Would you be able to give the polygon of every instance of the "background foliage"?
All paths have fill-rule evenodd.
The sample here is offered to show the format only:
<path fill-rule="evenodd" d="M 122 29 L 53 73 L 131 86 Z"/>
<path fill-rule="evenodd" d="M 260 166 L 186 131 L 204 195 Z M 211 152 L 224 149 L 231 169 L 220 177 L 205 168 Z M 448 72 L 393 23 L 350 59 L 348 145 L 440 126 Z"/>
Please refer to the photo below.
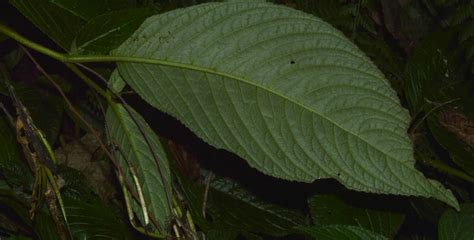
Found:
<path fill-rule="evenodd" d="M 180 191 L 195 224 L 210 239 L 472 239 L 474 235 L 472 200 L 474 192 L 474 63 L 474 2 L 466 0 L 406 1 L 376 0 L 282 0 L 273 2 L 318 16 L 340 30 L 368 56 L 384 74 L 413 118 L 408 134 L 415 145 L 417 166 L 426 176 L 437 179 L 451 189 L 461 204 L 461 211 L 456 211 L 433 199 L 366 194 L 350 191 L 334 181 L 326 180 L 310 183 L 297 183 L 274 179 L 257 172 L 234 155 L 207 145 L 177 121 L 149 106 L 116 76 L 108 83 L 115 92 L 123 91 L 122 97 L 146 119 L 137 118 L 148 133 L 154 131 L 162 138 L 152 137 L 150 141 L 160 157 L 169 159 L 173 175 L 179 176 L 173 183 Z M 136 186 L 131 186 L 125 191 L 133 200 L 130 207 L 137 213 L 134 223 L 145 227 L 140 229 L 130 224 L 127 207 L 120 184 L 116 178 L 114 164 L 128 165 L 126 161 L 112 162 L 94 139 L 90 130 L 76 115 L 48 79 L 14 41 L 0 34 L 0 52 L 2 64 L 7 68 L 18 96 L 29 111 L 38 128 L 42 130 L 58 156 L 59 166 L 57 172 L 71 236 L 76 239 L 148 239 L 147 233 L 157 230 L 146 224 L 143 215 L 138 214 L 140 202 Z M 198 4 L 205 1 L 101 0 L 92 1 L 56 0 L 11 0 L 0 3 L 0 20 L 29 38 L 52 48 L 75 54 L 106 54 L 120 45 L 151 15 Z M 40 204 L 33 219 L 30 215 L 35 178 L 18 143 L 15 128 L 2 110 L 0 124 L 0 237 L 15 239 L 60 239 L 53 217 L 45 204 Z M 151 156 L 144 139 L 127 138 L 126 133 L 135 131 L 130 116 L 121 106 L 107 110 L 104 101 L 65 66 L 44 56 L 31 52 L 68 97 L 81 116 L 100 132 L 106 132 L 103 122 L 115 123 L 110 134 L 139 148 L 145 156 Z M 144 201 L 154 216 L 171 214 L 165 200 L 154 201 L 153 195 L 167 190 L 148 182 L 158 181 L 156 176 L 139 176 L 138 183 L 157 187 L 144 192 Z M 111 64 L 88 64 L 100 76 L 90 75 L 103 87 L 100 78 L 109 79 L 115 67 Z M 8 91 L 0 84 L 0 101 L 12 114 L 14 109 Z M 136 169 L 154 166 L 153 159 L 139 158 L 143 164 Z M 161 150 L 159 140 L 167 148 Z M 134 176 L 126 175 L 132 183 Z M 0 80 L 8 77 L 1 74 Z"/>

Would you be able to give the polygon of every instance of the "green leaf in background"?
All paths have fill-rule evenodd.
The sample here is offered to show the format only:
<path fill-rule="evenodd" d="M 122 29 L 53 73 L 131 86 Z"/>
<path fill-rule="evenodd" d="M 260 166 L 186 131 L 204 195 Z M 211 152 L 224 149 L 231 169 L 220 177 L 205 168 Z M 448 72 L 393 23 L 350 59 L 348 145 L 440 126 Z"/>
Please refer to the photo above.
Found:
<path fill-rule="evenodd" d="M 405 73 L 407 82 L 405 91 L 410 108 L 413 113 L 417 113 L 423 111 L 427 116 L 427 121 L 429 129 L 438 143 L 448 151 L 453 161 L 466 172 L 474 176 L 474 139 L 473 141 L 470 132 L 474 131 L 474 100 L 471 90 L 474 86 L 473 82 L 464 79 L 465 73 L 461 67 L 461 62 L 454 61 L 459 53 L 450 49 L 451 46 L 456 43 L 455 36 L 452 32 L 438 32 L 429 36 L 418 44 L 409 59 L 405 69 Z"/>
<path fill-rule="evenodd" d="M 469 203 L 467 204 L 462 204 L 460 213 L 449 209 L 443 214 L 439 221 L 438 226 L 438 236 L 440 240 L 470 240 L 474 239 L 474 203 Z"/>
<path fill-rule="evenodd" d="M 392 87 L 394 87 L 399 93 L 402 89 L 402 80 L 401 80 L 403 72 L 403 60 L 398 51 L 394 51 L 389 44 L 388 44 L 382 38 L 370 35 L 370 34 L 359 33 L 355 40 L 356 44 L 363 50 L 386 75 L 390 82 Z"/>
<path fill-rule="evenodd" d="M 10 3 L 14 6 L 37 27 L 44 33 L 47 35 L 61 47 L 66 50 L 70 49 L 72 43 L 77 33 L 83 24 L 80 18 L 55 5 L 47 0 L 10 0 Z"/>
<path fill-rule="evenodd" d="M 30 237 L 20 236 L 15 236 L 7 238 L 7 240 L 28 240 L 32 239 Z"/>
<path fill-rule="evenodd" d="M 79 17 L 83 19 L 88 20 L 99 15 L 107 13 L 112 11 L 117 10 L 133 7 L 135 6 L 134 1 L 130 0 L 95 0 L 91 1 L 77 0 L 48 0 L 51 2 L 62 8 Z"/>
<path fill-rule="evenodd" d="M 234 240 L 238 237 L 238 233 L 234 231 L 226 230 L 211 230 L 206 233 L 206 239 L 209 240 Z"/>
<path fill-rule="evenodd" d="M 45 135 L 48 142 L 52 145 L 56 142 L 63 117 L 64 107 L 62 99 L 54 95 L 52 95 L 40 90 L 36 87 L 19 84 L 15 89 L 18 96 L 29 112 L 35 124 Z"/>
<path fill-rule="evenodd" d="M 158 138 L 153 131 L 139 114 L 130 109 L 133 119 L 122 105 L 115 105 L 108 108 L 106 115 L 106 123 L 108 134 L 108 139 L 115 144 L 118 149 L 115 155 L 120 162 L 122 169 L 124 173 L 129 173 L 130 168 L 127 164 L 127 161 L 133 168 L 137 175 L 144 198 L 148 214 L 156 220 L 161 225 L 162 229 L 166 229 L 171 219 L 171 211 L 169 202 L 167 194 L 171 193 L 171 179 L 167 156 Z M 143 224 L 147 224 L 143 218 L 141 209 L 135 208 L 136 214 L 142 216 L 141 220 Z M 134 121 L 136 120 L 143 132 L 147 136 L 146 140 Z M 136 187 L 132 178 L 127 179 L 131 185 Z M 155 156 L 159 160 L 158 164 L 155 160 Z M 147 144 L 147 140 L 150 145 Z"/>
<path fill-rule="evenodd" d="M 10 52 L 2 57 L 2 61 L 4 62 L 8 69 L 14 69 L 20 61 L 24 56 L 24 51 L 18 48 Z"/>
<path fill-rule="evenodd" d="M 401 18 L 400 16 L 401 26 L 401 30 L 404 36 L 406 36 L 410 39 L 417 41 L 427 35 L 432 30 L 436 23 L 431 17 L 430 15 L 423 5 L 423 3 L 428 3 L 431 1 L 408 1 L 402 4 Z"/>
<path fill-rule="evenodd" d="M 90 203 L 69 199 L 65 199 L 65 207 L 71 232 L 75 239 L 86 239 L 90 240 L 99 239 L 119 239 L 123 240 L 128 239 L 133 239 L 126 223 L 120 220 L 120 216 L 117 216 L 109 206 L 103 203 L 98 201 Z"/>
<path fill-rule="evenodd" d="M 78 34 L 73 47 L 72 52 L 77 53 L 106 53 L 116 48 L 128 38 L 140 25 L 147 17 L 151 16 L 155 12 L 149 8 L 135 8 L 133 9 L 129 9 L 114 11 L 98 16 L 92 19 L 82 28 Z"/>
<path fill-rule="evenodd" d="M 372 240 L 386 240 L 390 239 L 386 237 L 357 226 L 341 225 L 329 225 L 327 226 L 302 226 L 297 228 L 301 233 L 319 240 Z"/>
<path fill-rule="evenodd" d="M 323 178 L 335 178 L 349 189 L 377 193 L 421 196 L 437 198 L 457 208 L 458 204 L 452 193 L 436 181 L 427 179 L 414 168 L 413 148 L 406 132 L 410 119 L 407 111 L 400 106 L 399 100 L 382 74 L 359 49 L 340 32 L 321 20 L 310 15 L 288 8 L 261 2 L 236 1 L 232 2 L 204 4 L 159 15 L 147 19 L 137 31 L 112 54 L 116 56 L 140 58 L 151 64 L 118 63 L 118 70 L 126 82 L 142 97 L 153 106 L 177 118 L 204 140 L 215 147 L 231 151 L 246 160 L 253 167 L 269 175 L 290 180 L 309 182 Z"/>
<path fill-rule="evenodd" d="M 383 235 L 390 239 L 394 238 L 404 220 L 404 214 L 378 210 L 374 210 L 366 208 L 361 208 L 353 206 L 340 199 L 334 195 L 316 195 L 311 198 L 308 201 L 313 220 L 316 225 L 324 225 L 339 224 L 356 226 L 364 228 L 378 234 Z"/>
<path fill-rule="evenodd" d="M 20 150 L 13 127 L 9 124 L 5 115 L 2 110 L 0 114 L 0 175 L 4 177 L 9 185 L 15 187 L 21 186 L 25 187 L 29 187 L 29 185 L 32 181 L 32 179 L 28 166 L 24 163 L 20 157 Z"/>
<path fill-rule="evenodd" d="M 53 220 L 49 214 L 45 211 L 40 211 L 42 212 L 38 213 L 34 221 L 34 228 L 37 234 L 41 240 L 59 240 L 61 239 L 57 232 L 57 228 L 56 228 Z"/>
<path fill-rule="evenodd" d="M 5 35 L 0 33 L 0 43 L 7 39 L 9 38 Z"/>
<path fill-rule="evenodd" d="M 405 91 L 410 110 L 413 114 L 417 114 L 422 110 L 429 110 L 426 105 L 430 101 L 435 101 L 439 102 L 450 99 L 440 99 L 440 89 L 451 86 L 453 81 L 457 81 L 454 77 L 455 71 L 451 62 L 450 64 L 451 57 L 446 53 L 450 51 L 448 48 L 453 42 L 453 31 L 449 32 L 436 32 L 419 42 L 408 59 L 404 70 L 406 90 Z"/>
<path fill-rule="evenodd" d="M 303 213 L 264 201 L 260 199 L 236 182 L 230 179 L 217 176 L 214 176 L 209 186 L 214 190 L 209 197 L 209 202 L 210 206 L 217 206 L 222 209 L 211 209 L 210 212 L 222 214 L 227 204 L 235 206 L 233 211 L 225 210 L 230 213 L 228 216 L 222 215 L 220 220 L 215 221 L 217 225 L 228 226 L 235 229 L 246 229 L 246 232 L 256 232 L 274 236 L 283 236 L 289 234 L 293 227 L 304 222 L 304 218 Z M 244 225 L 247 227 L 242 227 Z"/>
<path fill-rule="evenodd" d="M 275 237 L 281 237 L 291 233 L 293 227 L 304 223 L 304 218 L 302 214 L 295 210 L 288 209 L 278 205 L 265 202 L 253 195 L 233 181 L 216 176 L 211 184 L 206 205 L 206 212 L 212 221 L 204 220 L 202 213 L 203 199 L 205 186 L 190 181 L 186 179 L 181 179 L 181 181 L 193 215 L 193 219 L 204 229 L 219 232 L 234 232 L 244 235 L 248 233 L 255 233 L 264 234 Z"/>
<path fill-rule="evenodd" d="M 22 198 L 17 195 L 12 191 L 8 190 L 0 190 L 0 206 L 2 206 L 2 210 L 9 209 L 8 217 L 26 224 L 24 225 L 31 228 L 38 238 L 34 239 L 47 240 L 54 240 L 59 239 L 53 221 L 49 215 L 42 209 L 38 209 L 36 212 L 34 221 L 30 220 L 30 215 L 29 213 L 30 207 L 26 200 Z"/>
<path fill-rule="evenodd" d="M 117 70 L 115 70 L 112 74 L 109 79 L 108 88 L 109 86 L 110 90 L 116 93 L 120 93 L 122 91 L 126 84 L 124 80 L 122 78 Z"/>
<path fill-rule="evenodd" d="M 8 69 L 14 69 L 23 57 L 24 55 L 24 51 L 23 51 L 18 48 L 18 49 L 13 50 L 6 54 L 2 56 L 1 61 L 5 64 Z M 3 76 L 1 72 L 0 74 L 0 94 L 8 96 L 9 94 L 4 83 L 3 82 Z"/>
<path fill-rule="evenodd" d="M 9 215 L 9 217 L 14 217 L 19 221 L 24 223 L 25 225 L 30 226 L 32 225 L 31 219 L 29 218 L 28 207 L 26 203 L 21 199 L 17 196 L 15 194 L 12 190 L 8 189 L 0 189 L 0 203 L 2 207 L 2 213 L 4 213 L 5 209 L 11 210 L 11 213 L 14 213 Z"/>
<path fill-rule="evenodd" d="M 469 116 L 458 109 L 451 107 L 446 107 L 441 110 L 435 112 L 432 117 L 428 117 L 428 125 L 433 135 L 440 145 L 448 151 L 453 162 L 458 166 L 471 175 L 474 176 L 474 139 L 472 136 L 472 131 L 474 131 L 474 115 Z M 473 100 L 471 104 L 474 104 Z"/>

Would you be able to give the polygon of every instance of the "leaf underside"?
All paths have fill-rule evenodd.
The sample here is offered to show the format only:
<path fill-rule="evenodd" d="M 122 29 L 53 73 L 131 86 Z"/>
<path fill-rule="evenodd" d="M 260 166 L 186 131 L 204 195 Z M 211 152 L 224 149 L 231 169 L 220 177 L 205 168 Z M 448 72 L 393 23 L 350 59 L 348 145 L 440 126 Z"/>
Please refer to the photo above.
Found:
<path fill-rule="evenodd" d="M 160 141 L 139 114 L 130 109 L 133 118 L 126 109 L 121 105 L 116 105 L 108 108 L 106 115 L 106 123 L 108 131 L 108 138 L 117 148 L 116 157 L 120 163 L 123 173 L 127 175 L 129 186 L 133 187 L 135 192 L 138 194 L 137 187 L 130 174 L 130 168 L 132 167 L 138 179 L 145 203 L 142 209 L 139 206 L 140 202 L 134 200 L 133 204 L 135 213 L 139 216 L 140 220 L 143 224 L 147 224 L 143 217 L 143 208 L 154 219 L 159 223 L 162 229 L 166 229 L 171 217 L 170 207 L 167 201 L 167 195 L 170 191 L 171 185 L 171 177 L 166 155 Z M 138 123 L 143 132 L 148 135 L 146 140 L 135 123 Z M 153 155 L 154 154 L 159 161 L 159 167 Z"/>
<path fill-rule="evenodd" d="M 401 107 L 398 98 L 382 74 L 368 58 L 340 32 L 320 19 L 293 9 L 261 2 L 238 1 L 234 2 L 204 4 L 151 17 L 124 43 L 112 55 L 130 57 L 156 64 L 132 63 L 118 63 L 118 70 L 126 82 L 142 97 L 153 106 L 177 118 L 204 140 L 215 147 L 232 151 L 247 161 L 251 166 L 269 175 L 290 180 L 308 182 L 324 178 L 335 178 L 348 188 L 366 192 L 434 197 L 457 208 L 458 204 L 452 193 L 436 181 L 427 179 L 414 168 L 413 148 L 406 132 L 410 119 L 406 110 Z"/>

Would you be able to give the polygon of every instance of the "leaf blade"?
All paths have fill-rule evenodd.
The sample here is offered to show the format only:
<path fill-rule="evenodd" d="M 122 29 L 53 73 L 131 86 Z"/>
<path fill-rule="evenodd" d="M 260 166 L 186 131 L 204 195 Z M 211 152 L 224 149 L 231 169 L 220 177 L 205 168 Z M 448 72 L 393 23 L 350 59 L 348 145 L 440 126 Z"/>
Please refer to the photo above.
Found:
<path fill-rule="evenodd" d="M 131 38 L 115 51 L 113 55 L 140 58 L 145 62 L 156 64 L 118 63 L 118 70 L 130 86 L 149 103 L 179 119 L 199 136 L 213 146 L 231 151 L 248 161 L 251 166 L 269 175 L 286 179 L 309 182 L 321 178 L 335 178 L 349 188 L 360 191 L 434 197 L 457 207 L 457 202 L 449 191 L 433 180 L 428 180 L 414 168 L 413 148 L 406 134 L 409 117 L 380 71 L 371 63 L 369 59 L 339 32 L 323 21 L 301 12 L 269 4 L 242 1 L 199 5 L 149 18 Z"/>
<path fill-rule="evenodd" d="M 132 166 L 136 173 L 146 205 L 147 212 L 159 222 L 161 229 L 166 229 L 171 219 L 171 212 L 167 200 L 167 193 L 170 193 L 171 183 L 171 177 L 166 155 L 162 146 L 158 138 L 139 114 L 130 109 L 133 118 L 122 105 L 115 105 L 108 108 L 106 115 L 106 121 L 108 132 L 108 138 L 117 145 L 120 150 L 116 152 L 116 156 L 120 163 L 122 170 L 126 174 L 131 185 L 138 191 L 137 186 L 133 184 L 132 177 L 129 172 Z M 139 125 L 148 136 L 146 141 L 134 121 L 137 121 Z M 142 216 L 141 210 L 135 208 L 136 214 Z M 143 217 L 139 218 L 143 224 L 147 224 Z M 160 162 L 156 163 L 154 157 L 154 153 Z M 146 143 L 149 142 L 150 146 Z"/>

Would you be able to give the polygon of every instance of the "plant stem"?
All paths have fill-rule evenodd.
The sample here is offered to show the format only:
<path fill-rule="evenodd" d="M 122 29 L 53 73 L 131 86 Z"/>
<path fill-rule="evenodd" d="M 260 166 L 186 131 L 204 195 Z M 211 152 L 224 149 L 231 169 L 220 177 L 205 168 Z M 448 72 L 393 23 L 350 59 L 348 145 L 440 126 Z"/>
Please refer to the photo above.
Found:
<path fill-rule="evenodd" d="M 13 39 L 23 45 L 48 56 L 64 63 L 81 63 L 104 62 L 126 62 L 133 63 L 152 64 L 179 68 L 198 71 L 206 73 L 215 74 L 224 77 L 232 78 L 241 81 L 246 82 L 247 80 L 232 75 L 227 73 L 217 71 L 211 68 L 201 67 L 193 65 L 162 60 L 150 58 L 133 57 L 123 56 L 98 55 L 80 56 L 69 55 L 52 50 L 33 42 L 1 23 L 0 24 L 0 32 Z"/>
<path fill-rule="evenodd" d="M 80 78 L 90 87 L 95 90 L 98 94 L 105 98 L 105 99 L 110 105 L 111 101 L 111 97 L 110 94 L 105 91 L 91 79 L 80 70 L 76 65 L 69 63 L 65 63 L 66 66 Z"/>
<path fill-rule="evenodd" d="M 117 114 L 117 109 L 110 93 L 104 90 L 85 74 L 73 63 L 110 62 L 129 62 L 149 64 L 156 64 L 166 66 L 170 66 L 213 73 L 213 70 L 190 65 L 165 61 L 156 59 L 132 57 L 100 55 L 80 56 L 74 56 L 52 50 L 45 47 L 30 40 L 19 34 L 12 29 L 1 23 L 0 24 L 0 32 L 13 39 L 19 43 L 38 52 L 64 63 L 67 67 L 86 83 L 90 87 L 92 88 L 104 98 L 115 113 Z M 149 233 L 142 228 L 134 226 L 135 229 L 142 233 L 155 238 L 163 238 L 165 235 Z M 190 223 L 192 230 L 196 231 L 190 215 L 187 216 L 187 218 Z M 128 109 L 127 111 L 140 129 L 140 126 L 134 118 L 130 111 Z M 145 133 L 143 131 L 142 134 L 150 148 L 151 149 L 150 143 L 148 143 Z M 172 210 L 171 200 L 169 198 L 170 209 Z M 181 210 L 177 204 L 177 209 Z M 151 155 L 156 156 L 156 153 Z M 156 158 L 155 161 L 159 161 Z"/>
<path fill-rule="evenodd" d="M 464 172 L 454 168 L 439 161 L 433 160 L 429 160 L 424 158 L 418 154 L 417 155 L 420 162 L 427 166 L 432 168 L 440 172 L 442 172 L 448 175 L 456 177 L 466 181 L 472 184 L 474 184 L 474 177 Z"/>
<path fill-rule="evenodd" d="M 65 55 L 55 51 L 47 48 L 41 45 L 31 41 L 16 32 L 2 23 L 0 23 L 0 32 L 11 38 L 15 40 L 21 44 L 39 52 L 51 57 L 64 63 L 64 59 Z"/>
<path fill-rule="evenodd" d="M 81 56 L 77 56 L 69 55 L 52 50 L 34 42 L 30 40 L 19 34 L 12 29 L 5 25 L 0 22 L 0 32 L 11 38 L 15 40 L 19 43 L 25 46 L 59 61 L 64 62 L 74 63 L 97 62 L 132 62 L 151 63 L 162 62 L 158 60 L 139 58 L 102 55 Z"/>

